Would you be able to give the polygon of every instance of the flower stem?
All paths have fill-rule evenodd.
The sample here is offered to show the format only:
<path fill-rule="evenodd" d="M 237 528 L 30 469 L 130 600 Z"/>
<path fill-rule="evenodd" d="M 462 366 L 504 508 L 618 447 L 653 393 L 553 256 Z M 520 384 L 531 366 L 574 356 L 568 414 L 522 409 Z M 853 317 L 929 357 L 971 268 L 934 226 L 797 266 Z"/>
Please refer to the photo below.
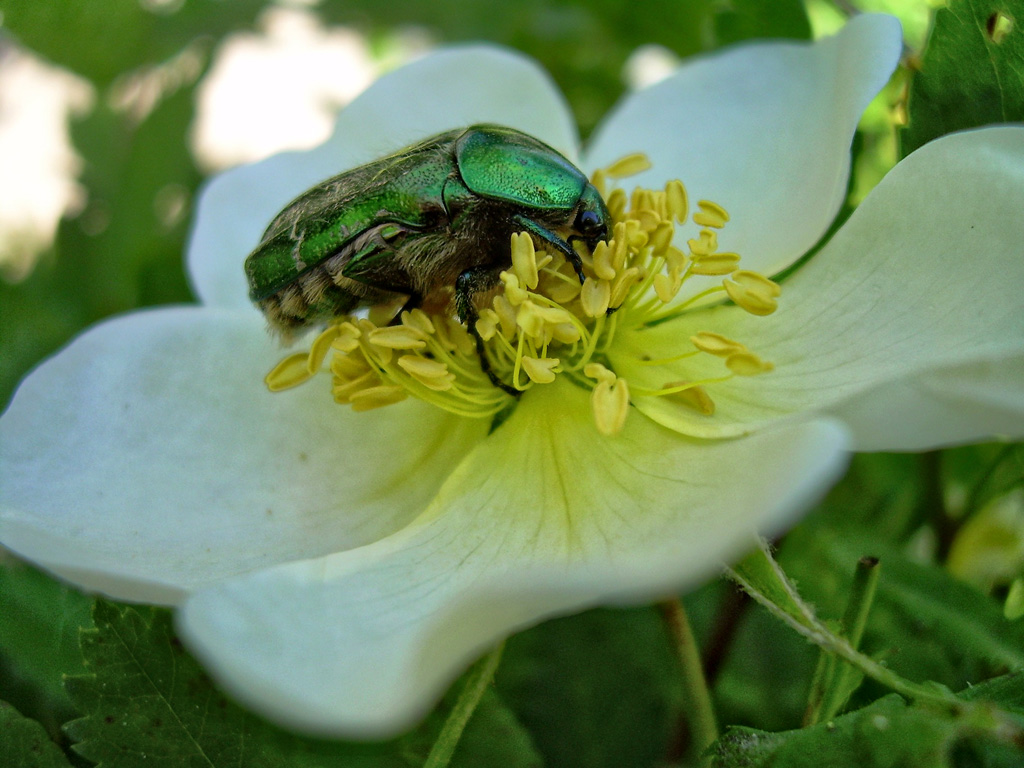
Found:
<path fill-rule="evenodd" d="M 676 652 L 681 664 L 682 680 L 690 706 L 688 718 L 697 754 L 702 754 L 718 737 L 718 728 L 697 645 L 684 607 L 679 597 L 659 602 L 658 607 L 672 638 Z"/>
<path fill-rule="evenodd" d="M 490 683 L 499 664 L 504 647 L 504 640 L 477 662 L 472 668 L 459 694 L 456 702 L 424 763 L 422 768 L 446 768 L 451 760 L 463 732 L 487 687 Z"/>

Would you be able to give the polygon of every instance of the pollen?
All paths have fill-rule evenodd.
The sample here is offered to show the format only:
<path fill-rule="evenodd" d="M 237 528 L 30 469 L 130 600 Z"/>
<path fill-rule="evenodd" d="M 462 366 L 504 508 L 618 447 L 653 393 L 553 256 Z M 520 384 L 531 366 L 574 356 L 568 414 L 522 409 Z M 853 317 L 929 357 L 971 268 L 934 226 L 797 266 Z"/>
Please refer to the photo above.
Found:
<path fill-rule="evenodd" d="M 636 153 L 595 172 L 593 182 L 605 199 L 610 216 L 609 239 L 589 249 L 575 242 L 584 280 L 564 254 L 528 232 L 513 233 L 505 256 L 492 259 L 508 266 L 494 277 L 494 290 L 480 294 L 468 326 L 452 315 L 373 307 L 367 316 L 340 317 L 321 331 L 306 352 L 286 356 L 266 377 L 266 386 L 274 392 L 303 384 L 322 375 L 330 377 L 333 400 L 359 411 L 388 406 L 412 396 L 462 416 L 493 419 L 529 396 L 529 391 L 563 378 L 589 392 L 594 424 L 599 434 L 612 439 L 624 429 L 633 407 L 643 398 L 658 397 L 710 420 L 715 417 L 714 390 L 732 378 L 770 374 L 775 366 L 741 341 L 719 333 L 714 328 L 679 334 L 678 349 L 664 357 L 642 356 L 635 361 L 643 371 L 672 371 L 652 387 L 650 378 L 627 380 L 612 364 L 622 353 L 615 345 L 623 330 L 636 331 L 674 321 L 716 301 L 761 318 L 775 312 L 781 286 L 756 272 L 741 268 L 741 254 L 719 247 L 729 240 L 732 225 L 729 211 L 717 202 L 700 199 L 692 212 L 687 189 L 680 180 L 670 180 L 662 189 L 621 188 L 621 180 L 652 168 L 648 157 Z M 699 356 L 701 374 L 684 377 Z"/>

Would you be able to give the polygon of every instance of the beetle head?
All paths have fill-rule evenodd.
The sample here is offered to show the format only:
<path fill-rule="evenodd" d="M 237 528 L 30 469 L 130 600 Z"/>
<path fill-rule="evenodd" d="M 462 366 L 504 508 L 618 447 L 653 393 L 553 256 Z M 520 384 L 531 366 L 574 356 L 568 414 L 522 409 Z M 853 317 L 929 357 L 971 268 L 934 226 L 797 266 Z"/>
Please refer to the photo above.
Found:
<path fill-rule="evenodd" d="M 573 226 L 574 234 L 568 239 L 573 240 L 578 239 L 583 241 L 592 251 L 598 242 L 607 239 L 609 235 L 610 217 L 605 203 L 595 187 L 589 182 L 584 189 L 576 209 L 576 214 Z"/>

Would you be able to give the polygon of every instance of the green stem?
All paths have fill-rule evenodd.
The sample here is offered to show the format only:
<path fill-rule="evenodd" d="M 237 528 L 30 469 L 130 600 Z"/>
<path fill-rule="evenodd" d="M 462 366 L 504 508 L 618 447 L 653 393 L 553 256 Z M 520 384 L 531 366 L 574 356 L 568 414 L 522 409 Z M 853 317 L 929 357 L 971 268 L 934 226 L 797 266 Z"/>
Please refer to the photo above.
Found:
<path fill-rule="evenodd" d="M 449 764 L 463 732 L 487 687 L 490 683 L 499 664 L 504 647 L 504 640 L 477 662 L 471 670 L 465 682 L 456 702 L 424 763 L 423 768 L 445 768 Z"/>
<path fill-rule="evenodd" d="M 809 605 L 805 603 L 769 552 L 767 544 L 763 541 L 761 548 L 737 566 L 737 570 L 727 570 L 728 575 L 756 601 L 800 634 L 827 652 L 847 662 L 867 676 L 912 700 L 929 702 L 946 707 L 957 707 L 963 704 L 947 688 L 934 684 L 917 684 L 903 678 L 888 668 L 856 650 L 847 639 L 838 635 L 817 618 Z"/>
<path fill-rule="evenodd" d="M 706 749 L 717 740 L 719 734 L 715 715 L 695 638 L 683 604 L 677 597 L 659 603 L 658 607 L 672 638 L 677 655 L 681 663 L 682 680 L 690 705 L 688 717 L 697 754 L 703 754 Z"/>
<path fill-rule="evenodd" d="M 838 662 L 835 656 L 822 649 L 821 656 L 814 680 L 804 724 L 812 725 L 822 720 L 830 720 L 838 713 L 860 681 L 860 671 L 851 665 Z M 880 572 L 878 558 L 864 557 L 858 561 L 845 612 L 840 625 L 840 633 L 856 651 L 859 647 L 874 597 Z"/>
<path fill-rule="evenodd" d="M 861 653 L 844 637 L 839 636 L 815 616 L 811 608 L 799 595 L 794 586 L 771 555 L 767 542 L 761 541 L 760 548 L 739 563 L 728 573 L 751 597 L 799 633 L 828 653 L 844 661 L 861 672 L 911 700 L 936 707 L 967 723 L 974 732 L 982 733 L 1018 748 L 1024 741 L 1024 730 L 1015 716 L 1002 710 L 992 702 L 959 698 L 943 686 L 936 683 L 917 684 L 907 680 Z M 856 601 L 862 606 L 866 603 L 874 576 L 868 572 L 864 574 L 864 598 Z M 854 616 L 852 631 L 858 633 L 856 626 L 866 607 L 848 610 L 848 616 Z"/>
<path fill-rule="evenodd" d="M 879 560 L 874 557 L 863 557 L 858 562 L 846 610 L 842 620 L 843 631 L 853 649 L 858 650 L 865 629 L 880 575 Z M 845 663 L 839 669 L 827 695 L 824 711 L 825 720 L 833 718 L 845 704 L 847 699 L 859 682 L 858 670 Z"/>

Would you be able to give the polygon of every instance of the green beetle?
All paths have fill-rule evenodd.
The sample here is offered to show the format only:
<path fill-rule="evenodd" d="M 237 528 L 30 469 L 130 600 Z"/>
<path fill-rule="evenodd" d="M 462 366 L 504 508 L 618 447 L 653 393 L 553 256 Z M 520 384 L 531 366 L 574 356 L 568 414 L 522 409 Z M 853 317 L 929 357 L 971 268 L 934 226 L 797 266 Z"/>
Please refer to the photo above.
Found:
<path fill-rule="evenodd" d="M 340 316 L 360 307 L 406 300 L 403 309 L 420 307 L 433 312 L 455 311 L 473 332 L 477 309 L 473 298 L 499 285 L 499 273 L 510 266 L 510 237 L 513 232 L 529 231 L 538 245 L 546 245 L 564 253 L 583 282 L 582 263 L 571 242 L 578 239 L 592 248 L 608 236 L 609 214 L 600 194 L 579 169 L 551 147 L 520 131 L 495 125 L 477 125 L 440 134 L 396 153 L 328 179 L 295 199 L 270 223 L 260 243 L 244 262 L 251 296 L 275 328 L 285 333 Z"/>

